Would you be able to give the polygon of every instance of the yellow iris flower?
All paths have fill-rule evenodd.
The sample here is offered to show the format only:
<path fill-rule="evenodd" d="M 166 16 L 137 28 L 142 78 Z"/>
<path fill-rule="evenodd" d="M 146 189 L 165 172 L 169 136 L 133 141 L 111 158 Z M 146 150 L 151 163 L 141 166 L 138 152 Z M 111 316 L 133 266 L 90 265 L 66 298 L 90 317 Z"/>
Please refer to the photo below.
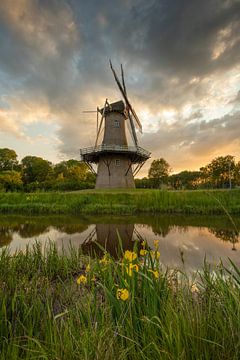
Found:
<path fill-rule="evenodd" d="M 148 252 L 146 249 L 141 249 L 140 252 L 140 256 L 146 256 Z"/>
<path fill-rule="evenodd" d="M 137 254 L 134 252 L 128 250 L 126 251 L 125 251 L 124 255 L 124 259 L 125 259 L 130 262 L 131 262 L 137 258 Z"/>
<path fill-rule="evenodd" d="M 134 265 L 130 263 L 126 268 L 127 275 L 128 274 L 131 278 L 133 270 L 135 270 L 137 273 L 139 270 L 139 266 L 136 264 L 134 264 Z"/>
<path fill-rule="evenodd" d="M 157 280 L 159 277 L 159 273 L 156 269 L 155 271 L 153 270 L 147 270 L 152 273 Z"/>
<path fill-rule="evenodd" d="M 77 279 L 77 283 L 78 285 L 85 284 L 86 284 L 87 280 L 87 277 L 83 275 L 80 275 Z"/>
<path fill-rule="evenodd" d="M 118 300 L 121 300 L 126 301 L 129 297 L 129 291 L 126 289 L 117 289 L 117 291 L 116 296 Z"/>

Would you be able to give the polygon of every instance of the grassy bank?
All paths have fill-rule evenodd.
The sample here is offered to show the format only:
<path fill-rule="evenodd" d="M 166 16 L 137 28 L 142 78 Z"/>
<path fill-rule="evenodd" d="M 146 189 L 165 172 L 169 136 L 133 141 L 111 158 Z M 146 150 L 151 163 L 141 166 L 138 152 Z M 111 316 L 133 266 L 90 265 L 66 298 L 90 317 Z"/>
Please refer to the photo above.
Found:
<path fill-rule="evenodd" d="M 238 269 L 233 269 L 231 274 L 219 266 L 212 275 L 206 265 L 201 274 L 201 279 L 193 281 L 185 275 L 174 271 L 161 272 L 158 266 L 158 251 L 156 243 L 156 251 L 152 253 L 142 245 L 142 251 L 138 250 L 138 256 L 129 252 L 118 262 L 113 261 L 107 254 L 100 260 L 91 260 L 72 250 L 70 255 L 58 254 L 53 247 L 43 256 L 40 248 L 36 246 L 34 252 L 19 253 L 11 258 L 5 250 L 0 257 L 0 359 L 59 359 L 63 360 L 76 359 L 134 359 L 138 360 L 165 359 L 214 359 L 240 359 L 239 335 L 240 331 L 240 273 Z"/>
<path fill-rule="evenodd" d="M 33 193 L 29 194 L 23 193 L 0 193 L 0 213 L 44 214 L 137 214 L 150 212 L 159 213 L 205 214 L 225 214 L 225 210 L 232 214 L 240 214 L 240 190 L 204 191 L 169 191 L 136 189 L 127 191 L 120 190 L 110 191 L 101 191 L 91 190 L 78 192 L 64 193 Z"/>

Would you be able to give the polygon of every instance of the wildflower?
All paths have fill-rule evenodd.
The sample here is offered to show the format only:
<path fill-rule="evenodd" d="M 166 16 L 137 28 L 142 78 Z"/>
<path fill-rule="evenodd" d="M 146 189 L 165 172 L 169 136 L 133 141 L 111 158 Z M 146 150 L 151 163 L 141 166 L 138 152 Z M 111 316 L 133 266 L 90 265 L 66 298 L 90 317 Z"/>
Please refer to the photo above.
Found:
<path fill-rule="evenodd" d="M 159 245 L 159 240 L 155 239 L 157 240 L 154 240 L 154 248 L 157 249 Z"/>
<path fill-rule="evenodd" d="M 194 292 L 199 292 L 199 289 L 195 283 L 193 284 L 192 284 L 191 288 L 191 292 L 196 293 Z"/>
<path fill-rule="evenodd" d="M 146 241 L 142 241 L 141 246 L 142 244 L 143 249 L 145 249 L 147 242 Z"/>
<path fill-rule="evenodd" d="M 132 252 L 128 250 L 126 252 L 125 250 L 124 257 L 127 261 L 131 262 L 137 258 L 137 254 L 134 252 Z"/>
<path fill-rule="evenodd" d="M 77 279 L 77 283 L 78 285 L 85 284 L 86 284 L 87 280 L 87 277 L 83 275 L 80 275 Z"/>
<path fill-rule="evenodd" d="M 109 264 L 111 262 L 108 254 L 106 252 L 100 261 L 99 260 L 100 264 L 105 265 Z"/>
<path fill-rule="evenodd" d="M 146 256 L 148 252 L 146 249 L 141 249 L 140 252 L 140 256 Z"/>
<path fill-rule="evenodd" d="M 134 269 L 137 273 L 139 270 L 139 266 L 136 264 L 134 264 L 134 265 L 130 263 L 126 268 L 127 275 L 128 274 L 131 278 L 132 274 L 132 272 Z"/>
<path fill-rule="evenodd" d="M 91 268 L 89 263 L 86 267 L 86 271 L 87 273 L 90 272 Z"/>
<path fill-rule="evenodd" d="M 126 301 L 129 297 L 129 291 L 126 289 L 117 289 L 117 291 L 116 296 L 118 300 L 121 300 Z"/>
<path fill-rule="evenodd" d="M 91 281 L 95 282 L 96 280 L 96 278 L 94 274 L 91 279 Z"/>
<path fill-rule="evenodd" d="M 159 272 L 156 270 L 147 270 L 152 273 L 157 280 L 159 277 Z"/>
<path fill-rule="evenodd" d="M 160 252 L 156 250 L 157 251 L 151 251 L 151 256 L 157 260 L 160 258 Z"/>

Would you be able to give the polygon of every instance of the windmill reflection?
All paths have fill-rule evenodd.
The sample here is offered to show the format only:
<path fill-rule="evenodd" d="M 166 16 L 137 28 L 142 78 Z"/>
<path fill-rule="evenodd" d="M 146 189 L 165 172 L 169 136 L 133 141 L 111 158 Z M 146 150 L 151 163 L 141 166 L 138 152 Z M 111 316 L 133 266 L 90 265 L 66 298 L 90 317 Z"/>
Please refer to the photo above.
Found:
<path fill-rule="evenodd" d="M 135 241 L 142 241 L 143 239 L 137 230 L 135 229 L 134 224 L 96 224 L 95 228 L 92 231 L 83 242 L 82 247 L 83 252 L 91 255 L 95 254 L 101 256 L 105 250 L 108 252 L 114 257 L 116 258 L 120 255 L 121 246 L 123 251 L 128 250 L 133 250 Z"/>

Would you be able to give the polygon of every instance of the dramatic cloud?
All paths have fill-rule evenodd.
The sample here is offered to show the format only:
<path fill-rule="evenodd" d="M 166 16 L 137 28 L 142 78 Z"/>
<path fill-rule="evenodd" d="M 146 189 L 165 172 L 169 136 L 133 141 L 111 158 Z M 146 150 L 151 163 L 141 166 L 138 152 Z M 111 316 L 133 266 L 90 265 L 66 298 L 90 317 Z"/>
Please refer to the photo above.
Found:
<path fill-rule="evenodd" d="M 152 152 L 152 158 L 163 157 L 167 159 L 175 171 L 183 169 L 198 169 L 214 156 L 230 153 L 239 158 L 239 132 L 240 50 L 240 2 L 236 0 L 186 0 L 182 1 L 174 0 L 118 0 L 113 3 L 108 0 L 90 2 L 75 0 L 9 0 L 0 2 L 0 146 L 6 145 L 6 137 L 9 137 L 9 146 L 21 154 L 28 154 L 32 151 L 55 162 L 64 157 L 78 157 L 78 148 L 93 145 L 96 129 L 96 118 L 94 113 L 84 114 L 82 110 L 93 110 L 102 105 L 106 97 L 113 101 L 120 97 L 108 65 L 109 57 L 117 67 L 123 62 L 128 90 L 132 102 L 143 123 L 144 135 L 140 137 L 141 144 Z M 34 148 L 29 145 L 33 140 L 45 145 Z M 143 168 L 142 176 L 146 173 L 149 164 Z"/>

